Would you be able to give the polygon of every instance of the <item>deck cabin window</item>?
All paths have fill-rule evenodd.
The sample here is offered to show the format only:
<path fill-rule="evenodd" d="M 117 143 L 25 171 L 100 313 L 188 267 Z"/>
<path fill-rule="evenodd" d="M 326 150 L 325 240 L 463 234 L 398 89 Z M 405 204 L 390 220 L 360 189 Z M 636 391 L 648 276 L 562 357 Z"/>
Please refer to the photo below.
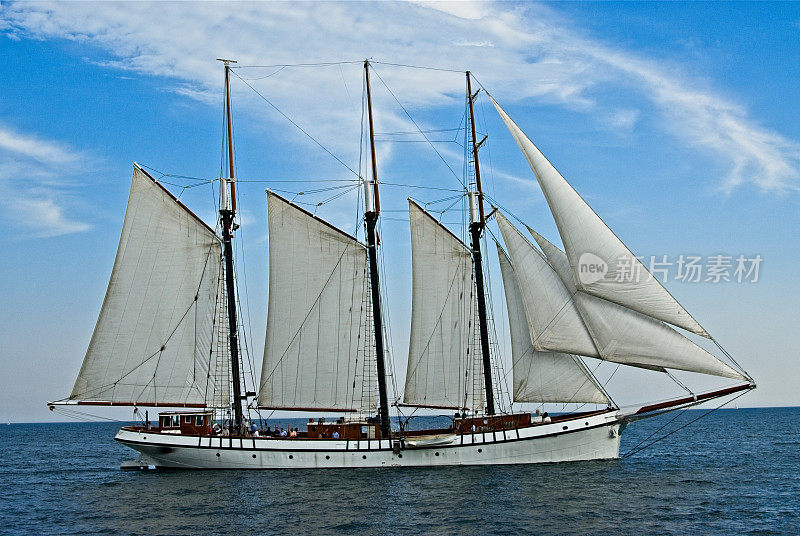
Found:
<path fill-rule="evenodd" d="M 186 415 L 185 417 L 184 415 L 184 423 L 189 424 L 191 423 L 192 418 L 190 415 Z"/>
<path fill-rule="evenodd" d="M 180 425 L 180 416 L 176 415 L 172 417 L 172 426 L 177 427 L 181 426 Z"/>
<path fill-rule="evenodd" d="M 197 415 L 196 418 L 196 424 L 199 426 L 203 426 L 204 424 L 204 416 L 202 415 Z"/>

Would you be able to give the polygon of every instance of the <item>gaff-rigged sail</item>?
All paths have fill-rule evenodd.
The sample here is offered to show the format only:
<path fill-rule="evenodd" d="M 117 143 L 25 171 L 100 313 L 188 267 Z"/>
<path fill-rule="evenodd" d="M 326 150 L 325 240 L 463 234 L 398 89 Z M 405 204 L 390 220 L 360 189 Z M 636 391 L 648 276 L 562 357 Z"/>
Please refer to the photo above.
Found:
<path fill-rule="evenodd" d="M 496 102 L 491 100 L 524 154 L 542 189 L 559 230 L 576 286 L 584 292 L 613 302 L 651 317 L 674 325 L 708 338 L 708 334 L 644 266 L 618 237 L 614 234 Z M 590 264 L 603 265 L 605 269 L 601 278 L 580 271 Z"/>
<path fill-rule="evenodd" d="M 587 403 L 610 404 L 611 402 L 578 357 L 561 352 L 539 351 L 534 349 L 528 325 L 527 314 L 513 265 L 498 243 L 497 247 L 508 312 L 512 350 L 513 378 L 513 398 L 515 402 L 558 403 Z"/>
<path fill-rule="evenodd" d="M 224 385 L 213 385 L 219 376 L 211 351 L 219 288 L 221 248 L 219 239 L 214 232 L 168 192 L 140 169 L 135 167 L 121 238 L 104 302 L 89 346 L 70 398 L 77 402 L 173 406 L 213 404 L 216 390 L 228 397 L 227 374 Z"/>
<path fill-rule="evenodd" d="M 475 365 L 475 360 L 480 358 L 480 353 L 474 349 L 470 353 L 470 341 L 475 327 L 472 321 L 474 316 L 473 275 L 470 249 L 417 204 L 409 199 L 411 233 L 413 285 L 412 298 L 412 315 L 408 364 L 404 394 L 404 404 L 446 408 L 480 408 L 483 404 L 483 391 L 474 392 L 472 375 L 480 372 Z"/>
<path fill-rule="evenodd" d="M 366 302 L 368 297 L 367 260 L 366 248 L 358 240 L 269 191 L 268 196 L 269 237 L 269 298 L 266 339 L 258 399 L 259 407 L 270 408 L 375 412 L 374 394 L 362 391 L 375 383 L 375 371 L 364 372 L 363 361 L 371 350 L 363 327 L 367 322 Z"/>

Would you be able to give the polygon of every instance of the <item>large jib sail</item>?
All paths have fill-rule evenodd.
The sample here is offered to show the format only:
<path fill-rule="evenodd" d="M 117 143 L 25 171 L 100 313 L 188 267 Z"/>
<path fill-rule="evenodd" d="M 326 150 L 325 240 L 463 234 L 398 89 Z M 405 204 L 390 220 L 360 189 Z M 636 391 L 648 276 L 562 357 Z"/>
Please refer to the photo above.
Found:
<path fill-rule="evenodd" d="M 497 248 L 507 305 L 512 349 L 513 396 L 514 402 L 559 403 L 587 403 L 610 404 L 611 402 L 588 370 L 578 357 L 566 353 L 535 350 L 533 344 L 528 322 L 527 313 L 514 269 L 509 258 L 498 243 Z"/>
<path fill-rule="evenodd" d="M 695 333 L 707 338 L 711 337 L 645 267 L 618 237 L 606 225 L 497 103 L 492 99 L 494 105 L 524 154 L 539 183 L 551 210 L 562 240 L 576 286 L 582 291 Z M 606 267 L 601 277 L 589 277 L 580 271 L 590 263 Z"/>
<path fill-rule="evenodd" d="M 186 406 L 214 405 L 215 398 L 228 398 L 227 370 L 217 370 L 218 362 L 212 356 L 215 317 L 217 313 L 221 258 L 221 243 L 215 232 L 192 213 L 164 188 L 139 168 L 135 167 L 120 241 L 105 299 L 81 369 L 69 399 L 81 403 Z M 225 376 L 223 385 L 215 385 L 220 376 Z"/>
<path fill-rule="evenodd" d="M 466 245 L 417 204 L 409 199 L 409 208 L 411 231 L 413 284 L 411 333 L 403 404 L 442 408 L 480 408 L 483 404 L 483 391 L 474 387 L 474 375 L 481 373 L 475 362 L 480 359 L 480 352 L 471 347 L 470 343 L 475 327 L 473 321 L 475 305 L 471 254 Z"/>
<path fill-rule="evenodd" d="M 571 352 L 629 365 L 657 370 L 669 368 L 740 379 L 744 376 L 692 342 L 667 324 L 671 324 L 706 337 L 710 336 L 647 270 L 591 209 L 497 103 L 491 100 L 526 157 L 545 195 L 565 246 L 566 254 L 532 231 L 533 235 L 547 255 L 547 261 L 502 215 L 498 215 L 498 223 L 515 266 L 522 266 L 524 271 L 536 270 L 542 276 L 530 278 L 531 288 L 539 288 L 539 295 L 556 296 L 557 300 L 539 301 L 539 309 L 545 306 L 546 311 L 533 313 L 549 328 L 558 331 L 551 339 L 568 339 L 573 333 L 588 333 L 593 343 L 593 353 Z M 586 261 L 606 269 L 587 275 L 581 271 Z M 577 328 L 574 317 L 567 312 L 575 310 L 582 321 L 583 330 Z M 541 328 L 531 330 L 535 347 L 543 332 Z M 625 261 L 634 277 L 624 277 L 620 270 Z M 565 350 L 550 344 L 544 337 L 545 350 Z M 554 274 L 561 281 L 561 287 L 553 283 Z M 523 296 L 528 285 L 523 281 Z"/>
<path fill-rule="evenodd" d="M 628 308 L 577 289 L 573 282 L 566 254 L 533 230 L 527 228 L 539 245 L 573 297 L 579 311 L 603 359 L 629 365 L 657 369 L 670 368 L 733 378 L 743 378 L 743 376 L 663 322 Z"/>
<path fill-rule="evenodd" d="M 522 299 L 528 309 L 528 316 L 534 348 L 547 351 L 561 351 L 654 370 L 669 368 L 733 378 L 743 378 L 743 376 L 663 322 L 580 290 L 576 287 L 566 268 L 568 263 L 563 253 L 551 244 L 542 246 L 548 255 L 547 259 L 504 217 L 498 212 L 497 221 L 520 283 Z M 573 341 L 589 336 L 591 347 L 581 351 Z"/>
<path fill-rule="evenodd" d="M 358 240 L 273 193 L 268 191 L 269 243 L 269 297 L 266 339 L 258 398 L 259 407 L 267 408 L 374 412 L 377 405 L 374 391 L 375 371 L 363 363 L 371 354 L 367 330 L 361 328 L 368 324 L 367 304 L 369 297 L 366 248 Z"/>

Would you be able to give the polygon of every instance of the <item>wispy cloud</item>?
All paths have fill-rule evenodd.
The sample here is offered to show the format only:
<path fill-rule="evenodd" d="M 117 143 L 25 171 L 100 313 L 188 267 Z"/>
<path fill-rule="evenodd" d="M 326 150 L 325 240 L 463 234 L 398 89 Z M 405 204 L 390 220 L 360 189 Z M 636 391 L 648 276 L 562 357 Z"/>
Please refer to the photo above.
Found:
<path fill-rule="evenodd" d="M 59 143 L 32 135 L 19 132 L 0 124 L 0 205 L 4 222 L 8 225 L 17 228 L 17 235 L 45 238 L 89 230 L 91 226 L 68 213 L 71 197 L 69 193 L 71 186 L 68 182 L 69 174 L 62 171 L 86 158 L 82 154 Z"/>
<path fill-rule="evenodd" d="M 77 159 L 77 155 L 59 144 L 31 136 L 22 134 L 0 126 L 0 150 L 3 150 L 15 153 L 19 156 L 28 157 L 46 164 L 65 164 L 73 162 Z"/>
<path fill-rule="evenodd" d="M 659 114 L 664 129 L 680 142 L 710 155 L 721 167 L 715 183 L 727 191 L 748 183 L 770 192 L 796 190 L 800 181 L 800 145 L 751 118 L 746 108 L 678 69 L 664 67 L 659 60 L 589 38 L 554 8 L 539 4 L 439 2 L 411 3 L 242 3 L 233 10 L 216 3 L 164 3 L 157 6 L 145 3 L 13 3 L 2 8 L 8 35 L 76 40 L 99 46 L 112 55 L 108 67 L 178 80 L 173 91 L 204 101 L 217 92 L 221 82 L 215 57 L 235 57 L 244 65 L 350 60 L 361 58 L 471 70 L 505 102 L 530 98 L 580 111 L 615 130 L 635 128 L 639 114 L 631 109 L 608 112 L 616 107 L 601 96 L 611 88 L 632 91 Z M 349 87 L 347 100 L 325 91 L 305 91 L 301 88 L 324 88 L 353 79 L 342 66 L 325 69 L 292 69 L 270 78 L 271 69 L 243 71 L 260 80 L 274 102 L 304 125 L 315 124 L 315 133 L 326 143 L 352 158 L 359 142 L 342 136 L 342 132 L 358 132 L 358 87 Z M 384 70 L 385 80 L 412 106 L 428 109 L 458 102 L 463 98 L 463 78 L 447 72 Z M 402 123 L 402 116 L 384 117 L 379 128 Z M 407 21 L 415 21 L 410 31 Z"/>

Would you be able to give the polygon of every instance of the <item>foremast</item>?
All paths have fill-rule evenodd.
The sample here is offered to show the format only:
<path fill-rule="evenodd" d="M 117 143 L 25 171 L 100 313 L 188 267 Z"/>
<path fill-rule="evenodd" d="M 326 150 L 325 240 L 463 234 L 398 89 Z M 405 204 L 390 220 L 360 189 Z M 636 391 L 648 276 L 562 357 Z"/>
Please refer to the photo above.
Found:
<path fill-rule="evenodd" d="M 231 373 L 231 377 L 233 385 L 233 420 L 230 427 L 237 433 L 242 433 L 244 421 L 242 405 L 241 378 L 237 320 L 236 293 L 234 277 L 233 252 L 232 240 L 234 232 L 238 226 L 234 222 L 236 210 L 235 174 L 234 165 L 232 121 L 231 110 L 230 79 L 230 64 L 237 61 L 220 59 L 224 63 L 225 73 L 225 83 L 224 81 L 228 158 L 228 178 L 220 178 L 221 201 L 220 206 L 220 221 L 222 228 L 223 252 L 225 267 L 225 276 Z"/>
<path fill-rule="evenodd" d="M 483 368 L 486 403 L 486 414 L 491 415 L 495 414 L 494 394 L 492 377 L 487 315 L 481 248 L 481 239 L 485 224 L 485 219 L 478 153 L 479 144 L 477 140 L 475 125 L 473 100 L 477 94 L 473 94 L 471 88 L 471 76 L 470 71 L 466 71 L 468 110 L 471 134 L 471 144 L 475 177 L 475 190 L 469 192 L 470 212 L 471 221 L 469 227 L 471 238 L 471 250 L 476 288 L 481 355 Z"/>
<path fill-rule="evenodd" d="M 372 109 L 369 73 L 369 61 L 365 59 L 364 64 L 368 117 L 372 180 L 365 181 L 365 218 L 372 307 L 379 395 L 379 410 L 381 437 L 386 438 L 391 437 L 391 430 L 387 389 L 383 329 L 381 309 L 377 247 L 378 242 L 377 238 L 376 227 L 380 211 L 380 204 Z"/>

